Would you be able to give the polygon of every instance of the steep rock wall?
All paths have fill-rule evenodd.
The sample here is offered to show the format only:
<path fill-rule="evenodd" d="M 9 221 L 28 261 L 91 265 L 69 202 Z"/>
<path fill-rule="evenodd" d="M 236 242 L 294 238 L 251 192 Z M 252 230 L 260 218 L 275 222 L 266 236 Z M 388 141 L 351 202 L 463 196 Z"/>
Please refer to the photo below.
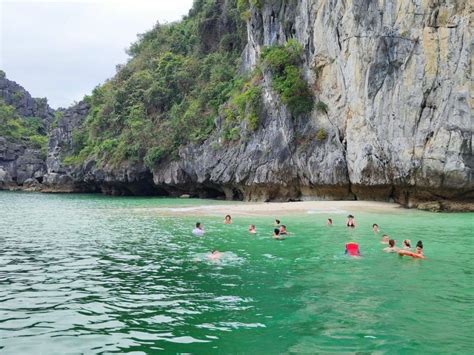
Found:
<path fill-rule="evenodd" d="M 22 86 L 15 82 L 6 78 L 6 76 L 4 72 L 0 70 L 0 99 L 4 101 L 6 104 L 14 107 L 19 116 L 24 117 L 34 117 L 41 118 L 45 125 L 45 130 L 47 130 L 54 119 L 54 111 L 48 104 L 46 98 L 33 98 L 28 91 L 25 90 Z"/>
<path fill-rule="evenodd" d="M 271 88 L 271 77 L 266 74 L 264 93 L 265 112 L 261 129 L 254 135 L 245 138 L 236 146 L 225 146 L 215 149 L 217 136 L 210 139 L 204 146 L 184 148 L 180 153 L 181 161 L 154 170 L 154 178 L 157 185 L 190 187 L 197 183 L 203 186 L 223 187 L 228 196 L 240 195 L 249 200 L 258 199 L 324 198 L 394 199 L 406 205 L 416 205 L 420 201 L 438 199 L 473 200 L 472 118 L 470 108 L 470 69 L 471 63 L 469 9 L 467 1 L 268 1 L 259 11 L 254 9 L 248 25 L 249 41 L 243 56 L 243 68 L 252 69 L 263 47 L 295 38 L 305 47 L 305 73 L 317 100 L 323 101 L 329 107 L 328 114 L 313 112 L 309 119 L 293 119 Z M 313 138 L 320 127 L 328 131 L 328 138 L 321 142 Z"/>
<path fill-rule="evenodd" d="M 68 185 L 70 190 L 99 190 L 113 194 L 190 194 L 205 197 L 224 196 L 228 198 L 251 200 L 334 199 L 361 199 L 394 200 L 412 208 L 428 201 L 437 201 L 440 208 L 472 208 L 473 192 L 472 124 L 470 88 L 471 76 L 471 33 L 469 24 L 470 12 L 467 1 L 397 0 L 392 1 L 358 0 L 310 0 L 292 1 L 265 1 L 260 9 L 253 8 L 248 23 L 248 43 L 242 55 L 242 70 L 249 71 L 254 68 L 264 47 L 283 43 L 294 37 L 304 48 L 304 74 L 311 87 L 316 102 L 324 102 L 328 110 L 315 110 L 308 116 L 293 117 L 272 87 L 272 75 L 266 71 L 263 80 L 263 109 L 258 130 L 248 134 L 243 121 L 240 142 L 226 143 L 222 141 L 223 119 L 217 118 L 215 131 L 204 144 L 181 147 L 178 160 L 163 162 L 151 172 L 141 164 L 126 164 L 119 167 L 99 166 L 95 161 L 88 161 L 80 167 L 63 166 L 60 153 L 70 150 L 72 129 L 80 124 L 87 113 L 86 107 L 74 118 L 74 113 L 65 116 L 65 125 L 50 136 L 47 183 L 53 188 Z M 322 138 L 316 134 L 322 130 L 327 134 Z"/>
<path fill-rule="evenodd" d="M 46 171 L 46 163 L 44 157 L 44 153 L 27 142 L 0 136 L 0 189 L 14 189 L 22 186 L 27 189 L 39 189 Z M 32 117 L 39 118 L 43 125 L 43 134 L 47 134 L 46 133 L 54 119 L 54 111 L 48 104 L 46 99 L 32 98 L 29 92 L 17 83 L 6 78 L 5 73 L 0 70 L 0 100 L 5 104 L 13 107 L 18 116 L 26 118 Z"/>

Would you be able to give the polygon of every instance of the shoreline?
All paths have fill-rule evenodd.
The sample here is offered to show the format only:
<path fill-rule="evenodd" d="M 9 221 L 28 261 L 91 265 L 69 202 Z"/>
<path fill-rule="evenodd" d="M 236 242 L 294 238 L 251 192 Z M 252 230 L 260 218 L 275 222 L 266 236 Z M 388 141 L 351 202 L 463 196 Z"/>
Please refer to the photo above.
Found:
<path fill-rule="evenodd" d="M 299 201 L 295 202 L 246 202 L 211 205 L 201 205 L 185 207 L 175 207 L 171 208 L 165 207 L 147 208 L 147 211 L 164 215 L 197 216 L 224 216 L 228 214 L 235 216 L 270 216 L 293 215 L 326 214 L 339 214 L 354 213 L 354 211 L 371 212 L 388 212 L 398 210 L 405 210 L 405 208 L 397 203 L 369 201 Z"/>
<path fill-rule="evenodd" d="M 233 213 L 239 215 L 253 215 L 257 214 L 264 215 L 263 212 L 294 213 L 308 212 L 308 209 L 314 209 L 316 213 L 322 213 L 323 205 L 328 209 L 328 213 L 332 213 L 331 209 L 342 209 L 363 208 L 372 211 L 386 211 L 394 209 L 419 210 L 431 212 L 443 212 L 447 213 L 458 212 L 474 212 L 474 201 L 446 200 L 438 199 L 440 200 L 428 200 L 420 201 L 413 205 L 407 205 L 396 202 L 361 200 L 309 200 L 286 202 L 267 202 L 227 201 L 229 204 L 222 206 L 227 206 L 228 213 Z M 0 185 L 0 191 L 20 192 L 50 194 L 102 194 L 107 196 L 122 197 L 95 192 L 89 192 L 76 190 L 69 188 L 46 188 L 40 184 L 35 186 Z M 202 206 L 197 210 L 206 210 L 210 212 L 227 214 L 224 209 L 219 208 L 217 206 Z M 150 197 L 173 198 L 180 199 L 180 196 L 137 195 L 134 197 Z M 215 199 L 215 201 L 226 201 L 219 199 Z M 194 207 L 189 207 L 193 210 L 198 209 Z M 128 197 L 134 195 L 123 195 Z"/>

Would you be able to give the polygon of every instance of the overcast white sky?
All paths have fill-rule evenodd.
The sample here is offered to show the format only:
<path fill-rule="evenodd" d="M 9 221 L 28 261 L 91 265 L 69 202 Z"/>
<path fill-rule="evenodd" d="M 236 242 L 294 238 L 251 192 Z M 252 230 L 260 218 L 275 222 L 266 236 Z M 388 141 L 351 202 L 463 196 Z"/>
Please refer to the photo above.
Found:
<path fill-rule="evenodd" d="M 193 0 L 31 0 L 0 0 L 0 68 L 6 72 L 8 78 L 19 83 L 35 97 L 47 97 L 51 106 L 55 108 L 59 106 L 65 107 L 79 100 L 96 86 L 114 75 L 116 64 L 125 63 L 127 59 L 125 49 L 136 40 L 136 35 L 152 28 L 158 20 L 161 23 L 179 20 L 188 12 L 192 5 Z"/>

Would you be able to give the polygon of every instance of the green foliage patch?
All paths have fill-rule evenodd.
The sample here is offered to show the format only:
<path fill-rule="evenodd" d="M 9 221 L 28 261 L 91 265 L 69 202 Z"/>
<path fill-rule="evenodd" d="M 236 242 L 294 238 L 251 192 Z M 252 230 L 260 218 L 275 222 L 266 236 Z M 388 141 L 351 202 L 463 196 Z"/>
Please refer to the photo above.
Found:
<path fill-rule="evenodd" d="M 0 99 L 0 136 L 5 137 L 13 141 L 22 142 L 34 148 L 41 149 L 45 155 L 46 153 L 48 138 L 47 138 L 44 125 L 41 119 L 36 117 L 20 117 L 13 106 L 7 105 L 4 101 Z"/>
<path fill-rule="evenodd" d="M 239 58 L 245 42 L 245 24 L 236 10 L 237 0 L 229 1 L 229 11 L 222 13 L 219 0 L 196 0 L 190 14 L 180 22 L 164 25 L 158 25 L 152 30 L 140 36 L 138 41 L 131 46 L 128 52 L 132 57 L 127 64 L 119 67 L 115 77 L 95 89 L 87 99 L 91 109 L 79 136 L 73 138 L 74 149 L 69 155 L 68 162 L 82 163 L 86 158 L 93 158 L 102 163 L 118 165 L 126 161 L 144 162 L 150 169 L 164 159 L 175 159 L 180 146 L 190 143 L 199 143 L 208 138 L 215 127 L 215 121 L 221 108 L 242 86 L 242 80 L 239 76 Z M 253 128 L 258 121 L 250 108 L 246 114 L 242 114 L 242 103 L 236 110 L 245 120 L 248 116 Z M 221 34 L 215 34 L 218 26 L 225 26 Z M 256 93 L 252 91 L 246 97 L 254 98 Z"/>
<path fill-rule="evenodd" d="M 291 113 L 295 116 L 310 113 L 313 108 L 313 97 L 308 84 L 304 79 L 301 67 L 302 61 L 302 46 L 295 40 L 290 40 L 284 45 L 272 46 L 264 48 L 261 57 L 263 69 L 269 69 L 273 75 L 273 87 L 280 96 L 283 103 L 287 105 Z"/>
<path fill-rule="evenodd" d="M 328 136 L 328 135 L 325 129 L 323 128 L 321 128 L 321 130 L 320 128 L 316 134 L 316 136 L 317 140 L 322 141 L 326 140 Z"/>
<path fill-rule="evenodd" d="M 128 51 L 131 57 L 127 64 L 119 67 L 114 78 L 97 87 L 87 99 L 90 110 L 83 126 L 73 134 L 73 146 L 64 162 L 80 164 L 88 159 L 95 159 L 99 164 L 118 165 L 127 162 L 142 162 L 151 169 L 161 162 L 177 158 L 179 148 L 187 144 L 199 144 L 208 138 L 216 127 L 217 118 L 221 118 L 223 127 L 222 140 L 229 142 L 239 140 L 244 129 L 247 133 L 258 129 L 262 112 L 262 70 L 269 69 L 273 75 L 273 86 L 294 116 L 310 112 L 313 105 L 312 96 L 302 74 L 302 47 L 295 41 L 289 41 L 286 45 L 265 48 L 259 67 L 247 77 L 240 73 L 240 56 L 246 42 L 246 25 L 242 18 L 243 12 L 262 6 L 264 0 L 227 0 L 226 11 L 222 12 L 222 1 L 212 0 L 196 0 L 188 16 L 179 22 L 163 25 L 156 25 L 154 29 L 140 36 Z"/>

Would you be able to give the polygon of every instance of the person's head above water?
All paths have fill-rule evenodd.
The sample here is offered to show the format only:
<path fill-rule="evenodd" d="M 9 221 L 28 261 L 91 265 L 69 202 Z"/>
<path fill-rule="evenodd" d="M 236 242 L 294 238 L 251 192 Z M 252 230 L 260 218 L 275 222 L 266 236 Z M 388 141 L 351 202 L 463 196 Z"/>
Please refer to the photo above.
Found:
<path fill-rule="evenodd" d="M 249 226 L 249 230 L 255 230 L 256 226 L 254 224 L 250 224 Z"/>
<path fill-rule="evenodd" d="M 411 248 L 411 241 L 407 239 L 406 238 L 403 242 L 403 245 L 406 247 Z"/>
<path fill-rule="evenodd" d="M 280 229 L 279 228 L 275 228 L 273 233 L 275 237 L 276 236 L 279 236 L 280 234 Z"/>
<path fill-rule="evenodd" d="M 347 227 L 351 227 L 354 228 L 356 226 L 354 216 L 352 215 L 348 215 L 347 218 L 348 218 L 347 223 Z"/>
<path fill-rule="evenodd" d="M 229 220 L 230 221 L 232 219 L 230 215 L 226 215 L 225 218 L 225 220 Z"/>
<path fill-rule="evenodd" d="M 275 225 L 280 225 L 281 221 L 279 219 L 275 219 Z"/>
<path fill-rule="evenodd" d="M 395 245 L 395 240 L 394 239 L 390 239 L 389 242 L 389 246 L 393 248 Z"/>
<path fill-rule="evenodd" d="M 286 232 L 286 225 L 281 225 L 280 228 L 280 232 Z"/>
<path fill-rule="evenodd" d="M 201 229 L 202 227 L 201 228 L 201 223 L 200 222 L 196 222 L 196 228 Z"/>
<path fill-rule="evenodd" d="M 423 243 L 421 240 L 417 242 L 416 247 L 417 252 L 422 251 L 423 249 Z"/>
<path fill-rule="evenodd" d="M 334 224 L 333 223 L 332 219 L 330 218 L 327 219 L 327 224 L 330 225 Z"/>

